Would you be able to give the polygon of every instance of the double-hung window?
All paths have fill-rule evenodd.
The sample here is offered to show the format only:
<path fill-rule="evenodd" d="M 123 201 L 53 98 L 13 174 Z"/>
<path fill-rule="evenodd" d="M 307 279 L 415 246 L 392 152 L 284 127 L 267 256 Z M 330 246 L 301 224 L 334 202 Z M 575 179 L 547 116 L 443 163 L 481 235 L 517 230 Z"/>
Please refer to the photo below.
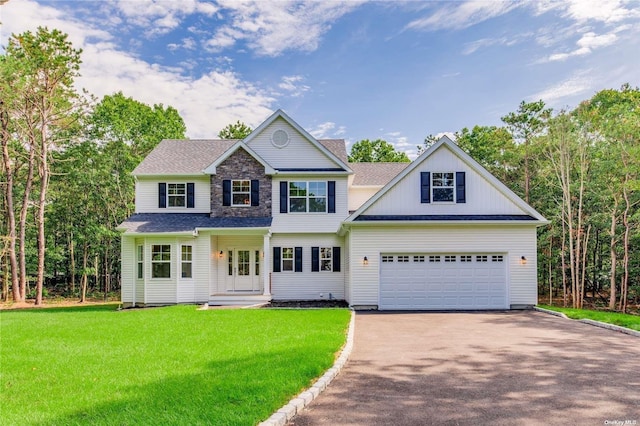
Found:
<path fill-rule="evenodd" d="M 432 194 L 431 198 L 433 202 L 454 202 L 455 185 L 454 174 L 453 172 L 434 172 L 432 175 L 432 185 L 431 183 Z"/>
<path fill-rule="evenodd" d="M 193 248 L 191 245 L 181 245 L 181 278 L 192 278 L 192 270 Z"/>
<path fill-rule="evenodd" d="M 302 181 L 295 182 L 289 182 L 289 212 L 302 212 L 327 213 L 327 181 L 312 181 L 308 182 Z"/>
<path fill-rule="evenodd" d="M 137 255 L 136 253 L 137 261 L 137 279 L 143 279 L 144 277 L 144 246 L 142 245 L 138 245 L 137 248 Z"/>
<path fill-rule="evenodd" d="M 251 180 L 232 180 L 231 186 L 232 194 L 232 206 L 249 206 L 251 203 Z"/>
<path fill-rule="evenodd" d="M 320 247 L 320 271 L 333 271 L 332 261 L 332 257 L 333 247 Z"/>
<path fill-rule="evenodd" d="M 294 247 L 282 247 L 282 255 L 281 260 L 282 264 L 281 271 L 294 271 Z"/>
<path fill-rule="evenodd" d="M 152 278 L 171 278 L 171 245 L 152 245 L 151 262 L 152 260 Z"/>
<path fill-rule="evenodd" d="M 186 202 L 187 197 L 186 184 L 184 183 L 170 183 L 167 185 L 168 207 L 186 207 L 187 203 Z"/>

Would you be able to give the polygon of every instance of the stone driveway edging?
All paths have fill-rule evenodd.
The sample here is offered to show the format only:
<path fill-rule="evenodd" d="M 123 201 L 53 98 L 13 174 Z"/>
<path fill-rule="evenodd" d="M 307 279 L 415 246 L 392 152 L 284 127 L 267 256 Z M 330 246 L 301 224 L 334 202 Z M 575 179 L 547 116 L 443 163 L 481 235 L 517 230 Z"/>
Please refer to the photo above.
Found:
<path fill-rule="evenodd" d="M 630 335 L 637 337 L 640 337 L 640 332 L 638 331 L 623 327 L 608 323 L 606 323 L 589 319 L 579 319 L 577 321 L 594 326 L 618 332 Z M 563 313 L 555 311 L 548 310 L 543 308 L 535 307 L 534 306 L 534 310 L 568 319 L 571 319 Z"/>
<path fill-rule="evenodd" d="M 351 309 L 351 317 L 346 342 L 339 356 L 332 367 L 323 374 L 312 386 L 295 397 L 266 420 L 258 424 L 261 426 L 285 426 L 295 415 L 301 411 L 323 392 L 326 388 L 342 369 L 347 361 L 352 351 L 353 346 L 355 323 L 355 311 Z"/>

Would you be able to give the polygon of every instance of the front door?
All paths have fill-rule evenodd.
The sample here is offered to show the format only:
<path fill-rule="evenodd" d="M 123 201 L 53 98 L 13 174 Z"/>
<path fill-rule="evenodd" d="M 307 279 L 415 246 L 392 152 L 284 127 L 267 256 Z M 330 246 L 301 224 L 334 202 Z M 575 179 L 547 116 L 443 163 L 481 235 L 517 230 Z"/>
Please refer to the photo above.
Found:
<path fill-rule="evenodd" d="M 227 291 L 232 292 L 258 292 L 260 289 L 260 250 L 256 249 L 243 249 L 233 248 L 228 250 L 227 279 Z"/>

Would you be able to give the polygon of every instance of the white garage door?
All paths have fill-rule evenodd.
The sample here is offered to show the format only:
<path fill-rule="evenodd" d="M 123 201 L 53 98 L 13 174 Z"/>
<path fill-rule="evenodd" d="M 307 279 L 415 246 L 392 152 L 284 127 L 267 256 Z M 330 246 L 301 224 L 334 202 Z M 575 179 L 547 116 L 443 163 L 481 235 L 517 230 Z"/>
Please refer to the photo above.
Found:
<path fill-rule="evenodd" d="M 388 310 L 392 309 L 405 310 L 461 310 L 508 309 L 506 278 L 506 256 L 501 254 L 483 253 L 471 254 L 381 254 L 379 308 Z"/>

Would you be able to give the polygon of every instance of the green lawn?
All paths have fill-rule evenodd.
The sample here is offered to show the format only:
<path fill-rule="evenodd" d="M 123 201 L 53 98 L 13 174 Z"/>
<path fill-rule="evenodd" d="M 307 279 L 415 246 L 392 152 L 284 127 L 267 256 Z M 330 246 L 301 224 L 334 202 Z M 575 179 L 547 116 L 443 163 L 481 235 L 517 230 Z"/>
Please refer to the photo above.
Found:
<path fill-rule="evenodd" d="M 552 310 L 564 313 L 568 317 L 574 319 L 589 319 L 612 324 L 624 327 L 638 331 L 640 331 L 640 316 L 607 311 L 601 311 L 582 309 L 567 308 L 545 305 L 540 305 L 541 308 Z"/>
<path fill-rule="evenodd" d="M 0 312 L 0 422 L 4 425 L 81 425 L 188 424 L 251 425 L 267 418 L 333 364 L 335 355 L 344 342 L 350 315 L 346 309 L 296 310 L 259 309 L 198 311 L 193 305 L 137 310 L 116 311 L 114 305 L 73 308 L 58 308 Z"/>

